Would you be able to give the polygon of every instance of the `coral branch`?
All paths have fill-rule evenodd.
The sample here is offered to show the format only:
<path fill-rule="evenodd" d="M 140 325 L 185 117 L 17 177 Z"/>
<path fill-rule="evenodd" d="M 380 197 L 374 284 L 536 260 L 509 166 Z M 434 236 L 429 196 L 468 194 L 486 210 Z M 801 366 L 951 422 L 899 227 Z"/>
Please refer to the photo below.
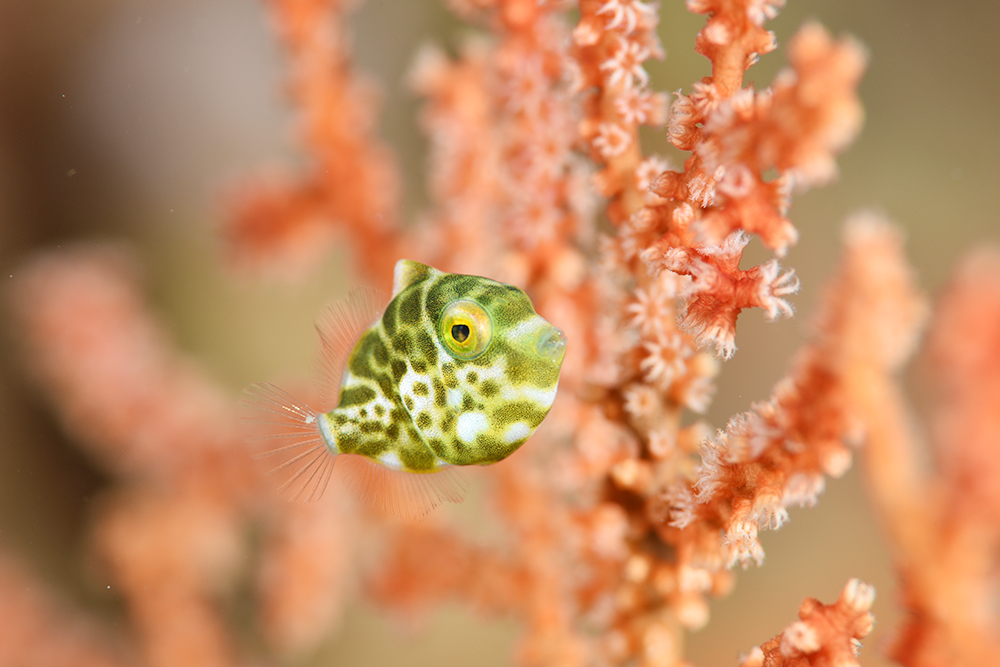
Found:
<path fill-rule="evenodd" d="M 472 547 L 449 531 L 434 526 L 412 525 L 400 529 L 393 538 L 400 542 L 400 548 L 392 550 L 390 559 L 384 563 L 384 574 L 370 582 L 370 590 L 376 600 L 391 605 L 399 611 L 414 613 L 431 604 L 461 596 L 479 610 L 495 613 L 509 613 L 523 607 L 527 601 L 517 593 L 524 589 L 528 573 L 525 567 L 499 555 L 495 549 Z"/>
<path fill-rule="evenodd" d="M 57 405 L 65 429 L 84 444 L 98 463 L 111 473 L 152 479 L 161 483 L 178 478 L 202 461 L 223 458 L 239 440 L 227 395 L 209 383 L 202 373 L 170 348 L 158 322 L 147 312 L 137 286 L 138 269 L 134 258 L 123 247 L 78 247 L 38 257 L 23 271 L 14 297 L 31 369 Z M 218 479 L 215 485 L 247 483 L 238 476 Z M 246 464 L 232 463 L 233 471 L 246 471 Z"/>
<path fill-rule="evenodd" d="M 1000 487 L 994 482 L 1000 474 L 1000 450 L 995 446 L 1000 440 L 1000 415 L 995 409 L 1000 401 L 1000 251 L 996 246 L 980 249 L 964 259 L 940 301 L 929 337 L 927 353 L 929 364 L 938 381 L 934 383 L 939 395 L 940 407 L 935 419 L 933 441 L 955 506 L 982 514 L 982 519 L 1000 526 Z"/>
<path fill-rule="evenodd" d="M 646 61 L 665 56 L 657 35 L 659 5 L 643 0 L 578 0 L 576 13 L 560 0 L 452 0 L 454 10 L 488 29 L 489 38 L 460 42 L 455 57 L 426 46 L 409 79 L 423 100 L 432 211 L 404 232 L 397 217 L 397 177 L 392 158 L 374 134 L 374 95 L 353 70 L 346 24 L 349 0 L 269 0 L 272 15 L 289 55 L 291 91 L 309 164 L 294 176 L 266 174 L 235 195 L 224 234 L 234 263 L 299 273 L 328 250 L 332 239 L 346 239 L 365 282 L 387 286 L 400 253 L 454 271 L 488 275 L 527 289 L 538 311 L 565 331 L 570 342 L 555 405 L 528 447 L 488 470 L 483 513 L 494 533 L 469 536 L 440 512 L 421 526 L 361 521 L 334 496 L 323 505 L 287 505 L 261 485 L 235 427 L 231 398 L 173 346 L 143 297 L 134 258 L 121 249 L 88 245 L 42 254 L 12 276 L 16 322 L 30 370 L 66 433 L 112 477 L 91 515 L 90 546 L 122 600 L 138 660 L 148 665 L 235 665 L 249 652 L 240 638 L 258 635 L 289 656 L 315 647 L 335 625 L 351 590 L 360 525 L 379 534 L 364 590 L 381 605 L 410 614 L 452 598 L 523 624 L 514 659 L 522 666 L 684 666 L 684 634 L 709 623 L 709 597 L 727 595 L 736 577 L 732 565 L 763 561 L 759 531 L 781 527 L 791 506 L 814 504 L 828 477 L 842 476 L 863 442 L 871 495 L 885 518 L 909 614 L 890 651 L 908 667 L 1000 665 L 998 600 L 1000 435 L 1000 253 L 984 251 L 966 265 L 942 300 L 931 336 L 930 359 L 943 407 L 930 418 L 940 475 L 922 468 L 916 429 L 896 377 L 913 350 L 927 309 L 903 260 L 900 234 L 871 215 L 848 223 L 838 272 L 826 291 L 814 334 L 770 396 L 716 432 L 689 414 L 708 410 L 721 361 L 735 353 L 737 317 L 751 307 L 772 319 L 790 315 L 799 279 L 775 259 L 740 268 L 751 235 L 780 256 L 799 236 L 787 215 L 793 190 L 822 185 L 836 174 L 835 157 L 856 134 L 863 118 L 856 91 L 866 58 L 858 45 L 807 23 L 789 43 L 789 64 L 764 91 L 744 86 L 744 72 L 777 44 L 765 27 L 784 0 L 687 0 L 687 9 L 707 16 L 694 47 L 711 60 L 712 74 L 677 96 L 667 115 L 667 95 L 654 89 Z M 121 664 L 108 639 L 37 591 L 34 576 L 0 556 L 0 661 L 39 664 Z M 807 598 L 796 622 L 747 657 L 743 667 L 854 666 L 859 641 L 871 631 L 873 589 L 852 579 L 832 606 Z M 640 125 L 664 126 L 669 142 L 689 154 L 680 167 L 643 150 Z M 249 621 L 226 607 L 256 585 Z M 597 204 L 603 196 L 606 235 L 599 235 Z"/>
<path fill-rule="evenodd" d="M 850 38 L 836 42 L 817 24 L 804 25 L 790 45 L 790 67 L 780 72 L 771 88 L 758 93 L 751 88 L 736 89 L 733 83 L 742 81 L 742 68 L 737 78 L 732 63 L 748 57 L 740 39 L 724 43 L 724 48 L 707 48 L 723 37 L 731 38 L 734 24 L 739 35 L 757 35 L 751 40 L 762 43 L 761 28 L 745 17 L 753 13 L 748 3 L 747 14 L 734 18 L 739 3 L 696 3 L 698 9 L 712 14 L 698 42 L 716 66 L 713 78 L 698 84 L 690 95 L 679 95 L 672 108 L 668 137 L 678 148 L 694 152 L 682 176 L 658 183 L 657 194 L 685 199 L 692 205 L 707 209 L 697 222 L 697 232 L 711 243 L 718 243 L 738 228 L 758 234 L 766 245 L 781 253 L 797 240 L 797 232 L 785 216 L 788 190 L 793 183 L 800 188 L 821 185 L 835 176 L 834 154 L 844 148 L 859 130 L 863 112 L 855 92 L 866 60 L 862 49 Z M 779 179 L 764 178 L 770 169 L 778 170 Z M 772 16 L 775 4 L 759 15 Z"/>
<path fill-rule="evenodd" d="M 232 200 L 234 210 L 223 232 L 232 261 L 243 266 L 302 270 L 320 257 L 333 239 L 346 234 L 363 252 L 357 253 L 363 262 L 359 268 L 379 280 L 391 270 L 396 254 L 386 250 L 394 245 L 399 188 L 393 153 L 377 142 L 374 133 L 375 95 L 371 85 L 363 83 L 352 70 L 344 17 L 352 3 L 342 0 L 270 0 L 272 13 L 290 57 L 292 71 L 291 92 L 299 109 L 302 138 L 314 161 L 300 182 L 264 180 L 245 185 Z"/>
<path fill-rule="evenodd" d="M 671 247 L 663 251 L 657 246 L 649 247 L 639 255 L 653 273 L 665 269 L 679 275 L 691 276 L 692 280 L 688 287 L 680 327 L 701 343 L 712 343 L 721 357 L 730 358 L 736 350 L 735 338 L 737 318 L 742 310 L 753 307 L 763 308 L 770 319 L 792 315 L 792 307 L 783 297 L 798 291 L 799 283 L 792 270 L 780 273 L 779 264 L 774 260 L 747 270 L 739 270 L 739 259 L 750 238 L 741 231 L 729 236 L 721 246 Z"/>
<path fill-rule="evenodd" d="M 754 0 L 742 1 L 720 0 L 688 0 L 687 7 L 692 12 L 710 16 L 705 26 L 698 34 L 696 42 L 696 51 L 710 59 L 713 65 L 713 80 L 724 96 L 733 95 L 742 85 L 744 71 L 756 61 L 757 56 L 771 52 L 777 47 L 773 33 L 763 29 L 764 20 L 776 18 L 778 9 L 784 5 L 784 0 Z"/>
<path fill-rule="evenodd" d="M 233 570 L 233 561 L 240 551 L 234 518 L 222 507 L 197 493 L 188 493 L 178 497 L 139 492 L 132 494 L 122 494 L 107 500 L 98 517 L 95 539 L 96 549 L 102 561 L 111 572 L 117 588 L 124 594 L 142 651 L 143 664 L 158 667 L 181 664 L 194 664 L 217 667 L 236 664 L 235 648 L 214 598 L 220 587 L 220 577 Z"/>
<path fill-rule="evenodd" d="M 771 168 L 790 173 L 799 187 L 821 185 L 835 176 L 834 153 L 843 149 L 860 130 L 862 111 L 856 91 L 865 63 L 864 51 L 851 39 L 835 42 L 820 25 L 810 23 L 801 28 L 789 45 L 790 67 L 779 73 L 770 89 L 759 94 L 748 89 L 721 102 L 704 120 L 704 140 L 696 146 L 695 152 L 702 159 L 706 172 L 712 172 L 722 165 L 728 170 L 740 166 L 758 175 Z"/>
<path fill-rule="evenodd" d="M 21 271 L 14 302 L 30 370 L 55 402 L 56 413 L 67 432 L 127 488 L 104 498 L 95 514 L 93 547 L 129 608 L 145 665 L 199 664 L 208 666 L 236 664 L 236 650 L 219 599 L 232 583 L 229 577 L 243 556 L 242 530 L 251 513 L 260 512 L 262 487 L 244 452 L 230 400 L 192 364 L 173 349 L 141 298 L 133 258 L 122 248 L 78 246 L 38 257 Z M 277 538 L 267 544 L 262 561 L 269 569 L 262 596 L 268 607 L 262 619 L 275 642 L 289 650 L 314 644 L 336 618 L 350 569 L 348 528 L 352 525 L 326 510 L 321 531 L 300 531 L 293 545 Z M 264 538 L 283 529 L 299 511 L 283 503 L 272 509 L 275 524 L 265 526 Z M 295 632 L 288 631 L 287 607 L 292 603 L 313 613 L 309 624 L 295 621 Z M 308 587 L 290 585 L 289 581 L 301 575 L 290 567 L 310 564 Z M 343 540 L 332 546 L 328 539 L 340 529 Z M 275 575 L 274 564 L 285 566 Z"/>
<path fill-rule="evenodd" d="M 902 582 L 904 604 L 909 614 L 888 651 L 897 661 L 910 667 L 996 664 L 1000 659 L 1000 618 L 995 603 L 1000 577 L 996 565 L 1000 556 L 1000 537 L 996 482 L 1000 467 L 996 444 L 1000 436 L 996 407 L 1000 398 L 1000 288 L 1000 251 L 994 248 L 978 251 L 963 263 L 938 306 L 931 331 L 928 355 L 942 407 L 932 416 L 933 441 L 942 472 L 932 475 L 920 467 L 919 439 L 913 430 L 912 419 L 899 406 L 901 399 L 894 387 L 856 384 L 857 395 L 868 403 L 866 418 L 873 426 L 866 468 L 877 505 L 885 518 Z M 876 392 L 888 396 L 875 403 Z"/>
<path fill-rule="evenodd" d="M 339 626 L 346 602 L 355 592 L 352 586 L 355 571 L 354 550 L 349 546 L 359 531 L 357 511 L 345 502 L 342 488 L 327 490 L 333 496 L 321 502 L 305 503 L 290 503 L 281 501 L 268 516 L 260 565 L 256 577 L 260 606 L 258 621 L 271 644 L 285 655 L 294 655 L 315 646 L 328 636 L 331 629 Z"/>
<path fill-rule="evenodd" d="M 857 443 L 864 432 L 861 421 L 873 410 L 886 409 L 885 397 L 881 391 L 865 391 L 870 404 L 858 405 L 855 390 L 860 386 L 888 386 L 892 375 L 913 349 L 925 306 L 915 289 L 901 252 L 899 236 L 881 221 L 867 215 L 849 222 L 845 235 L 845 254 L 826 296 L 813 343 L 799 354 L 791 376 L 777 385 L 771 399 L 732 419 L 726 429 L 703 445 L 701 471 L 692 492 L 674 490 L 672 524 L 683 529 L 695 522 L 720 523 L 730 562 L 761 562 L 764 556 L 757 537 L 760 529 L 779 527 L 787 517 L 787 506 L 814 503 L 824 484 L 823 475 L 838 477 L 849 468 L 852 456 L 847 443 Z"/>
<path fill-rule="evenodd" d="M 799 609 L 799 621 L 791 624 L 779 635 L 758 648 L 754 648 L 741 664 L 741 667 L 858 667 L 857 655 L 861 646 L 859 641 L 870 633 L 874 624 L 874 618 L 870 611 L 875 595 L 874 588 L 853 578 L 847 584 L 834 604 L 826 605 L 813 598 L 805 599 Z"/>
<path fill-rule="evenodd" d="M 0 665 L 27 665 L 43 667 L 117 667 L 131 664 L 106 628 L 101 627 L 77 610 L 71 610 L 57 599 L 46 585 L 7 554 L 0 554 Z"/>

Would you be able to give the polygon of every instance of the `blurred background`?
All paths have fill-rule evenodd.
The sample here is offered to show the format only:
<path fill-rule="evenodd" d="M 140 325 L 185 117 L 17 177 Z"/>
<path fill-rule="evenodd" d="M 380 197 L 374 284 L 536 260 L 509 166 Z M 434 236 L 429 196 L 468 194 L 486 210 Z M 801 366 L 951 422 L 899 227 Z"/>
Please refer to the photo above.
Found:
<path fill-rule="evenodd" d="M 140 256 L 148 298 L 176 344 L 234 394 L 251 381 L 307 376 L 314 348 L 313 317 L 322 304 L 343 294 L 349 284 L 342 248 L 299 282 L 281 282 L 240 275 L 225 267 L 218 235 L 228 193 L 247 175 L 301 165 L 292 110 L 286 100 L 284 60 L 262 3 L 246 0 L 3 0 L 0 4 L 0 280 L 11 281 L 25 260 L 40 249 L 96 239 L 126 242 Z M 803 21 L 815 18 L 835 34 L 852 33 L 868 48 L 871 62 L 860 89 L 867 116 L 862 134 L 840 159 L 841 177 L 831 186 L 795 197 L 790 215 L 802 238 L 781 263 L 796 269 L 804 287 L 794 299 L 798 317 L 770 324 L 755 311 L 739 319 L 738 353 L 722 370 L 718 396 L 707 418 L 715 427 L 767 395 L 805 335 L 817 296 L 838 255 L 841 224 L 850 213 L 867 208 L 885 213 L 907 231 L 909 253 L 925 290 L 937 292 L 963 251 L 1000 238 L 995 200 L 1000 180 L 1000 60 L 1000 11 L 990 3 L 962 0 L 951 2 L 793 0 L 770 25 L 783 46 Z M 832 601 L 850 576 L 876 584 L 878 629 L 861 656 L 865 665 L 883 665 L 874 645 L 895 623 L 894 581 L 888 556 L 856 467 L 841 480 L 831 481 L 817 508 L 792 511 L 790 525 L 763 536 L 766 565 L 740 573 L 733 595 L 713 604 L 711 625 L 690 637 L 690 657 L 696 665 L 735 665 L 738 653 L 769 639 L 793 619 L 803 595 Z M 71 599 L 119 624 L 121 611 L 85 555 L 89 506 L 108 482 L 60 428 L 17 364 L 6 312 L 0 319 L 0 546 L 17 554 Z M 423 176 L 426 145 L 417 128 L 418 104 L 402 81 L 419 45 L 432 41 L 453 50 L 471 28 L 458 24 L 440 3 L 420 0 L 368 0 L 351 19 L 358 66 L 382 86 L 381 137 L 396 149 L 405 179 L 405 218 L 412 221 L 427 205 Z M 313 661 L 330 665 L 433 664 L 508 665 L 516 626 L 508 620 L 479 619 L 459 604 L 441 609 L 416 632 L 406 632 L 359 600 Z M 662 0 L 660 33 L 668 59 L 648 66 L 657 90 L 690 92 L 691 83 L 708 74 L 708 62 L 692 49 L 703 19 L 687 13 L 680 0 Z M 748 80 L 764 88 L 786 60 L 781 48 L 748 72 Z M 678 158 L 659 131 L 648 131 L 646 149 Z M 919 409 L 921 374 L 918 362 L 908 378 Z M 748 263 L 768 258 L 760 247 L 752 245 Z"/>

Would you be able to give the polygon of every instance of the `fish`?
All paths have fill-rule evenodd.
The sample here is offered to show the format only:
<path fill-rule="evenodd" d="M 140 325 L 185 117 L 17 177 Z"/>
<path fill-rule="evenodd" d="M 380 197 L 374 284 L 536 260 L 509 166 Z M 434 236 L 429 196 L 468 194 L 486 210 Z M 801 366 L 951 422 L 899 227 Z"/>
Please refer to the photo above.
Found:
<path fill-rule="evenodd" d="M 567 342 L 564 332 L 537 314 L 528 295 L 519 288 L 479 276 L 448 273 L 405 258 L 395 265 L 392 292 L 385 306 L 374 290 L 363 288 L 322 313 L 315 324 L 320 338 L 321 383 L 325 395 L 338 397 L 332 409 L 314 409 L 271 383 L 256 383 L 243 391 L 244 423 L 252 429 L 248 439 L 260 450 L 254 457 L 279 461 L 270 474 L 283 476 L 279 490 L 301 500 L 318 500 L 335 472 L 360 501 L 402 519 L 420 519 L 443 502 L 462 502 L 466 485 L 460 468 L 498 463 L 520 448 L 539 427 L 555 400 Z"/>

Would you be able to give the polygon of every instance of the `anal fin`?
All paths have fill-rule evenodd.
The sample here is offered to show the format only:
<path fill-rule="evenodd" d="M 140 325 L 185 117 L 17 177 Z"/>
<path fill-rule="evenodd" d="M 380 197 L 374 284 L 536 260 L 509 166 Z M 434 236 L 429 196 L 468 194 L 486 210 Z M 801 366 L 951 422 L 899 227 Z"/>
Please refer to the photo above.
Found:
<path fill-rule="evenodd" d="M 465 480 L 460 470 L 454 466 L 446 466 L 434 472 L 416 473 L 388 467 L 361 455 L 342 454 L 337 457 L 336 471 L 352 492 L 362 503 L 374 507 L 382 512 L 404 520 L 419 520 L 445 501 L 459 503 L 464 499 L 466 491 Z"/>

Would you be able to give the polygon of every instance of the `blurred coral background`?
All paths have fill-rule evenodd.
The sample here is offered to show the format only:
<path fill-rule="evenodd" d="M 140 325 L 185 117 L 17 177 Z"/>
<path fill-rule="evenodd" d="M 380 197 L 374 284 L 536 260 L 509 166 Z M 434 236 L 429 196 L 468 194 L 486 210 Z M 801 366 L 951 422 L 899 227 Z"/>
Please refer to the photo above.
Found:
<path fill-rule="evenodd" d="M 219 235 L 228 199 L 247 174 L 291 168 L 302 161 L 286 90 L 285 60 L 263 5 L 245 0 L 38 0 L 0 3 L 0 278 L 10 282 L 33 251 L 88 240 L 125 241 L 137 250 L 147 297 L 174 343 L 235 397 L 242 386 L 260 379 L 306 378 L 316 342 L 311 323 L 320 306 L 348 289 L 347 249 L 334 251 L 317 269 L 296 280 L 264 282 L 227 268 Z M 708 420 L 715 427 L 767 395 L 803 338 L 823 281 L 832 271 L 844 218 L 865 207 L 885 213 L 907 232 L 907 251 L 924 289 L 936 293 L 961 255 L 984 241 L 1000 241 L 995 195 L 1000 178 L 1000 58 L 1000 10 L 987 3 L 842 2 L 793 0 L 770 25 L 782 46 L 805 19 L 818 18 L 834 35 L 853 34 L 871 55 L 860 91 L 867 118 L 860 136 L 837 161 L 841 172 L 835 183 L 795 198 L 790 214 L 802 237 L 782 262 L 802 279 L 802 291 L 792 299 L 798 316 L 770 324 L 756 311 L 740 318 L 738 354 L 724 365 Z M 885 544 L 862 488 L 860 459 L 843 479 L 830 480 L 817 508 L 791 511 L 791 524 L 761 537 L 768 554 L 764 565 L 739 572 L 734 594 L 711 603 L 712 623 L 690 637 L 688 657 L 697 665 L 736 665 L 738 654 L 781 631 L 805 594 L 831 601 L 851 576 L 875 585 L 879 595 L 873 610 L 879 624 L 861 656 L 864 665 L 888 664 L 875 648 L 885 629 L 895 625 L 895 582 Z M 55 588 L 117 625 L 123 613 L 98 566 L 87 559 L 87 519 L 107 480 L 67 436 L 23 373 L 4 314 L 0 369 L 0 549 L 18 555 Z M 411 225 L 428 205 L 424 176 L 426 143 L 417 126 L 418 103 L 403 81 L 419 46 L 430 41 L 451 50 L 466 31 L 439 2 L 368 0 L 351 18 L 357 66 L 381 86 L 380 136 L 397 152 L 404 176 L 404 219 Z M 509 664 L 513 622 L 480 619 L 464 605 L 445 606 L 418 628 L 403 627 L 362 601 L 350 602 L 341 627 L 309 662 L 328 665 Z M 686 12 L 682 2 L 662 2 L 660 32 L 667 60 L 648 64 L 654 90 L 674 91 L 709 73 L 709 63 L 692 48 L 704 18 Z M 763 59 L 747 76 L 766 85 L 786 60 L 781 49 Z M 647 149 L 677 156 L 661 130 L 646 130 Z"/>

